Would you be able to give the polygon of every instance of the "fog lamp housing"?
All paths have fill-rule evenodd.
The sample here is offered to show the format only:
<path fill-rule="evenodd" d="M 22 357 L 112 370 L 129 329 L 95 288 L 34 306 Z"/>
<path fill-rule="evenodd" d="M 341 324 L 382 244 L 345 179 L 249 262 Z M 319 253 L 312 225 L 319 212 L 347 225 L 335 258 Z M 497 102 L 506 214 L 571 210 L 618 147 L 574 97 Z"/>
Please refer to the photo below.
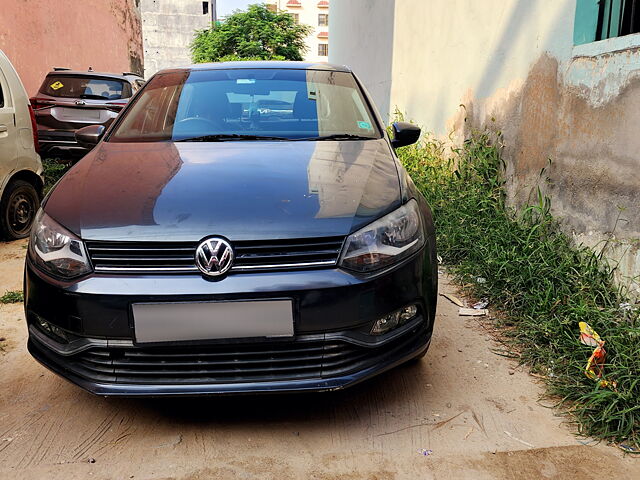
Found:
<path fill-rule="evenodd" d="M 409 305 L 409 306 L 382 317 L 375 322 L 370 333 L 372 335 L 382 335 L 402 325 L 403 325 L 417 316 L 418 310 L 417 305 Z"/>
<path fill-rule="evenodd" d="M 47 321 L 43 318 L 38 315 L 34 314 L 33 316 L 39 329 L 53 339 L 59 342 L 64 343 L 69 343 L 69 337 L 65 331 L 61 328 Z"/>

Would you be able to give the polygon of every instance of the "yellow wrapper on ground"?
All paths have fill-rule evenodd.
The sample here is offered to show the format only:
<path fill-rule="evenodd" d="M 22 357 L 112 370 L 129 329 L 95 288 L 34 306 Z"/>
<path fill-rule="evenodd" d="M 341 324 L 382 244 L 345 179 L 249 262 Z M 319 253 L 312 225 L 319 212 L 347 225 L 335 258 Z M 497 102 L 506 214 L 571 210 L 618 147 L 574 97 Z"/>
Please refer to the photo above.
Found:
<path fill-rule="evenodd" d="M 606 357 L 606 351 L 604 348 L 605 341 L 585 322 L 579 322 L 580 332 L 580 341 L 582 344 L 595 347 L 593 352 L 589 359 L 585 368 L 585 375 L 589 378 L 598 382 L 601 387 L 606 387 L 615 390 L 617 385 L 615 381 L 609 381 L 603 378 L 604 370 L 604 365 Z"/>

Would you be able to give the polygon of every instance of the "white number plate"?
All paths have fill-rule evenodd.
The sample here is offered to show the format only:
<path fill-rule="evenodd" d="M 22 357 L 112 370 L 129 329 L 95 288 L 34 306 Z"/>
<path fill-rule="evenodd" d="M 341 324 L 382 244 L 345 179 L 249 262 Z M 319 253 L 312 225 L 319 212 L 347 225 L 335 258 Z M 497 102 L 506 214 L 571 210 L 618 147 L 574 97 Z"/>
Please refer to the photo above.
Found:
<path fill-rule="evenodd" d="M 265 337 L 292 337 L 294 332 L 292 300 L 268 300 L 264 301 L 161 303 L 141 303 L 132 305 L 136 343 L 143 343 L 234 338 Z"/>

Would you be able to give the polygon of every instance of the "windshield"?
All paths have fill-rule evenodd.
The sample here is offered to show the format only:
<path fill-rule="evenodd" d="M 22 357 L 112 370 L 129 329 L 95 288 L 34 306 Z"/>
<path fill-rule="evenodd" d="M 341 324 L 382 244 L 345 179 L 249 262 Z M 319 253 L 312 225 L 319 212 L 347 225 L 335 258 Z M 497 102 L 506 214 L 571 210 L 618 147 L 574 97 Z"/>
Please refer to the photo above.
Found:
<path fill-rule="evenodd" d="M 327 71 L 282 69 L 231 69 L 227 70 L 201 70 L 169 73 L 157 75 L 148 82 L 109 137 L 109 141 L 120 142 L 184 141 L 192 139 L 211 141 L 218 139 L 259 139 L 263 137 L 289 140 L 335 136 L 362 138 L 380 138 L 380 134 L 361 91 L 351 73 Z"/>
<path fill-rule="evenodd" d="M 116 100 L 130 97 L 132 92 L 129 83 L 124 81 L 99 77 L 81 76 L 48 75 L 41 87 L 40 92 L 50 96 L 68 98 L 80 98 L 93 99 Z"/>

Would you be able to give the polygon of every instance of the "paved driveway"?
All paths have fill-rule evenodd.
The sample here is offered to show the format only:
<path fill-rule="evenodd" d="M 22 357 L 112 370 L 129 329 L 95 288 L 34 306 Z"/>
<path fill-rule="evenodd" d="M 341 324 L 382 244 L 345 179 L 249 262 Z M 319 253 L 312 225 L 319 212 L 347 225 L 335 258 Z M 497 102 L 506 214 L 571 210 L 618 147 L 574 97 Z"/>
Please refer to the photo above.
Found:
<path fill-rule="evenodd" d="M 603 445 L 585 446 L 564 426 L 554 410 L 537 403 L 542 390 L 535 380 L 511 361 L 489 352 L 495 345 L 476 320 L 459 318 L 456 307 L 441 297 L 434 340 L 430 352 L 420 363 L 404 366 L 350 390 L 327 394 L 167 400 L 122 400 L 94 397 L 54 376 L 30 358 L 25 349 L 26 337 L 22 305 L 0 305 L 0 336 L 5 338 L 0 360 L 0 478 L 7 479 L 264 479 L 513 479 L 640 479 L 640 459 L 624 458 L 619 450 Z M 0 291 L 21 289 L 25 241 L 0 245 Z M 454 289 L 442 279 L 442 290 L 454 293 Z"/>

